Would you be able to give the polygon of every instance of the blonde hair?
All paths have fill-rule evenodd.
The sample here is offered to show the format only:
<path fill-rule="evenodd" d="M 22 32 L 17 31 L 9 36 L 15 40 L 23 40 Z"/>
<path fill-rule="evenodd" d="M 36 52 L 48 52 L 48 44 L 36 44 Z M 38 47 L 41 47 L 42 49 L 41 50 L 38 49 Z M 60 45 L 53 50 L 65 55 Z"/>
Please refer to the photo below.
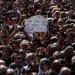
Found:
<path fill-rule="evenodd" d="M 28 40 L 22 40 L 22 43 L 21 41 L 20 46 L 24 46 L 24 45 L 28 47 L 30 44 Z"/>

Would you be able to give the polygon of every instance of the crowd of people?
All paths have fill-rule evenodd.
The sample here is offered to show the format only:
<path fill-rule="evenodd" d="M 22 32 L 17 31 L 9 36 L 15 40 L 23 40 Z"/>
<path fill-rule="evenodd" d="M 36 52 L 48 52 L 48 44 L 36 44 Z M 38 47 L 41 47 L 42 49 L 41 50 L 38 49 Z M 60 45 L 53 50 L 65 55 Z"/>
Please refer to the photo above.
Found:
<path fill-rule="evenodd" d="M 75 0 L 0 0 L 0 75 L 75 75 Z M 48 23 L 47 28 L 47 32 L 38 32 L 36 31 L 31 34 L 31 35 L 24 29 L 25 27 L 25 21 L 29 18 L 36 15 L 40 15 L 45 17 L 47 19 Z"/>

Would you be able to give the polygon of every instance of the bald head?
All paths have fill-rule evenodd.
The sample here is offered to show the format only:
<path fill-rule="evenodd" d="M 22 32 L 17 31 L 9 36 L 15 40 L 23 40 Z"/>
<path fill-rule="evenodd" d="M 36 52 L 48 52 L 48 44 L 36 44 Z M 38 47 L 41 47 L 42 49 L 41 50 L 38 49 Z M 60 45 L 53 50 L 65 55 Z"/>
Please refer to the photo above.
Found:
<path fill-rule="evenodd" d="M 52 70 L 53 70 L 58 73 L 59 73 L 61 68 L 61 64 L 60 60 L 57 60 L 57 59 L 53 61 L 51 65 Z"/>
<path fill-rule="evenodd" d="M 9 75 L 16 75 L 16 73 L 12 68 L 8 68 L 6 74 Z"/>
<path fill-rule="evenodd" d="M 29 75 L 39 75 L 35 72 L 33 72 Z"/>
<path fill-rule="evenodd" d="M 3 75 L 5 75 L 7 70 L 7 67 L 3 65 L 0 65 L 0 70 Z"/>
<path fill-rule="evenodd" d="M 6 65 L 5 61 L 4 60 L 0 60 L 0 65 Z"/>
<path fill-rule="evenodd" d="M 61 66 L 61 64 L 60 60 L 56 59 L 57 60 L 54 60 L 52 64 L 53 68 L 60 66 Z"/>
<path fill-rule="evenodd" d="M 60 61 L 60 60 L 57 59 L 53 61 L 54 66 L 56 64 L 62 63 Z"/>
<path fill-rule="evenodd" d="M 61 69 L 60 74 L 63 75 L 71 75 L 71 71 L 68 67 L 64 67 L 62 68 Z"/>

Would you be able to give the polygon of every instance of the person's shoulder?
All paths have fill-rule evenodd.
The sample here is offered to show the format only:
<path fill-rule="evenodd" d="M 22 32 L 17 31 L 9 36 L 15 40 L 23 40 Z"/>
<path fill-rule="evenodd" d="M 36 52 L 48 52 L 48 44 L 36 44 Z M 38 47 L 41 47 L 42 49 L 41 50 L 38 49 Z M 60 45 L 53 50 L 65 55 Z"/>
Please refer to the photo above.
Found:
<path fill-rule="evenodd" d="M 11 68 L 15 69 L 16 67 L 16 63 L 14 62 L 10 64 L 9 68 Z"/>

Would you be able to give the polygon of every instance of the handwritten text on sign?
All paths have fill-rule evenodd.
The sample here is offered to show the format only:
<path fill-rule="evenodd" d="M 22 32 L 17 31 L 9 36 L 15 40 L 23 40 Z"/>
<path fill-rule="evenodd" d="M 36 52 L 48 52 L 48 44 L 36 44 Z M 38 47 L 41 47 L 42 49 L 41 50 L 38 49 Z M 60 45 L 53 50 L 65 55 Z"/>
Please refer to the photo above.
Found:
<path fill-rule="evenodd" d="M 25 29 L 28 33 L 32 33 L 37 31 L 38 32 L 46 32 L 47 30 L 47 23 L 48 23 L 45 17 L 44 17 L 40 15 L 36 16 L 31 17 L 25 21 Z"/>

